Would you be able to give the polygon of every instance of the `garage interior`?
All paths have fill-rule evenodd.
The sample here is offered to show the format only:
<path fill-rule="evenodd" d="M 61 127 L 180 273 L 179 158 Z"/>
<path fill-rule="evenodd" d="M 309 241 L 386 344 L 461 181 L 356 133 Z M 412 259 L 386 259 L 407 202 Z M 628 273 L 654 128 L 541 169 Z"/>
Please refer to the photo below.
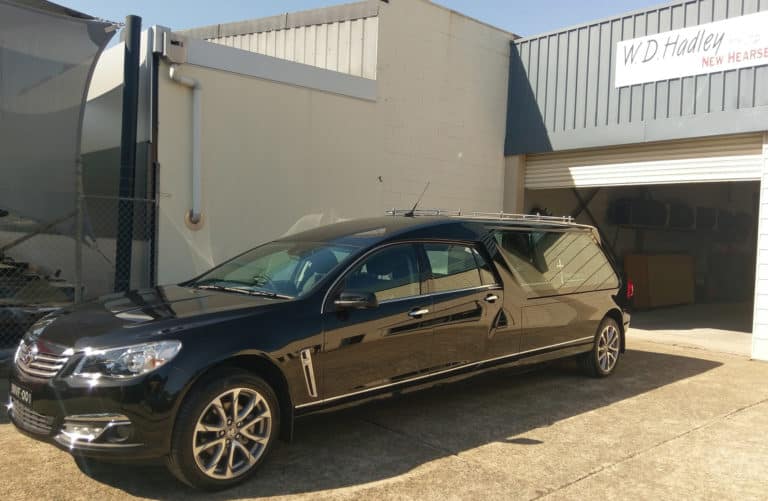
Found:
<path fill-rule="evenodd" d="M 618 266 L 634 284 L 632 335 L 641 338 L 750 356 L 751 343 L 760 184 L 757 180 L 734 182 L 692 183 L 553 189 L 527 189 L 525 193 L 527 211 L 557 214 L 571 214 L 578 222 L 597 226 L 607 247 L 614 255 Z"/>

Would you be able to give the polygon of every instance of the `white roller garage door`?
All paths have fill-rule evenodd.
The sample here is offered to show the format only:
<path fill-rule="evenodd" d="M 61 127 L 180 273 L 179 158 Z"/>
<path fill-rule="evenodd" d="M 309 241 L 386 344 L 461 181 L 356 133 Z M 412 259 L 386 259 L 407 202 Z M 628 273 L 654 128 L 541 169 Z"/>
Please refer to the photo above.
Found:
<path fill-rule="evenodd" d="M 530 189 L 640 185 L 703 182 L 744 181 L 761 179 L 763 163 L 762 148 L 762 133 L 730 136 L 720 136 L 702 139 L 651 143 L 639 145 L 527 155 L 526 160 L 525 188 Z"/>

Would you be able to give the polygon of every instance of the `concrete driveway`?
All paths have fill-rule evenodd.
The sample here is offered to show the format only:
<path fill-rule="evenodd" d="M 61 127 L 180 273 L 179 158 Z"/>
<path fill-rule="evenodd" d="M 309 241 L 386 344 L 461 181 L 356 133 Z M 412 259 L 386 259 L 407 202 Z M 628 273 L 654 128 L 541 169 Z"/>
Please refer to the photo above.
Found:
<path fill-rule="evenodd" d="M 297 499 L 511 499 L 655 498 L 764 498 L 768 488 L 768 383 L 768 365 L 742 357 L 630 339 L 630 348 L 614 376 L 604 381 L 583 378 L 572 364 L 562 364 L 519 376 L 507 371 L 482 375 L 466 381 L 334 413 L 308 418 L 298 423 L 294 444 L 280 444 L 257 478 L 233 490 L 204 498 L 227 499 L 278 497 Z M 66 453 L 17 434 L 4 416 L 0 422 L 0 496 L 4 499 L 181 499 L 204 497 L 176 483 L 160 466 L 100 466 L 83 473 Z"/>

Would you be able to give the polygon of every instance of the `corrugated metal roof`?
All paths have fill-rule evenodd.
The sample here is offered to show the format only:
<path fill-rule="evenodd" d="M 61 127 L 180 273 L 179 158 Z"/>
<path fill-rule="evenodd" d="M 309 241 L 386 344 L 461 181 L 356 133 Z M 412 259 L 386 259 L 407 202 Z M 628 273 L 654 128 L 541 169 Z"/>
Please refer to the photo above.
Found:
<path fill-rule="evenodd" d="M 329 7 L 282 14 L 268 17 L 235 22 L 218 24 L 177 31 L 192 38 L 210 39 L 288 29 L 300 27 L 356 20 L 377 16 L 379 11 L 379 0 L 343 4 Z"/>
<path fill-rule="evenodd" d="M 325 24 L 297 27 L 263 32 L 212 38 L 207 41 L 264 55 L 374 80 L 377 76 L 379 21 L 378 16 L 369 18 L 332 22 Z"/>

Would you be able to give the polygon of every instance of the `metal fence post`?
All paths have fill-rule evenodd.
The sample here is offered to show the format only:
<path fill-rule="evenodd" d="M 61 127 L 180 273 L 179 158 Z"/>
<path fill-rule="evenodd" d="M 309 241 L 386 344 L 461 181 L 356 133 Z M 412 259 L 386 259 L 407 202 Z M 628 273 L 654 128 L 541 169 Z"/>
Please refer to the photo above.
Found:
<path fill-rule="evenodd" d="M 76 160 L 76 206 L 75 215 L 76 219 L 75 226 L 75 272 L 74 283 L 75 287 L 74 296 L 74 301 L 76 305 L 83 301 L 83 249 L 82 249 L 84 234 L 84 204 L 82 160 L 79 155 Z"/>
<path fill-rule="evenodd" d="M 115 276 L 114 291 L 124 292 L 130 289 L 132 265 L 133 228 L 135 219 L 134 205 L 136 174 L 136 153 L 139 80 L 141 37 L 141 17 L 129 15 L 126 19 L 125 36 L 123 102 L 122 108 L 121 153 L 118 212 L 115 263 Z"/>

